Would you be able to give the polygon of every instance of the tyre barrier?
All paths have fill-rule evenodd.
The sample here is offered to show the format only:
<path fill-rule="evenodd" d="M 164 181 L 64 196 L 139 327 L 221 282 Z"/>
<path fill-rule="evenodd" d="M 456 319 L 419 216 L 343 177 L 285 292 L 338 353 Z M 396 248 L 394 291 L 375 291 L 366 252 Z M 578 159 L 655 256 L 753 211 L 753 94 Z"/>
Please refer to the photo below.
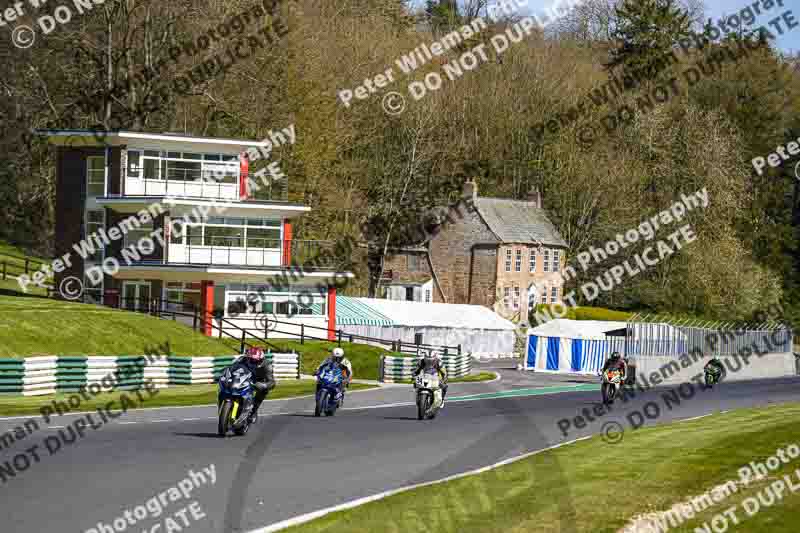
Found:
<path fill-rule="evenodd" d="M 380 361 L 379 376 L 379 381 L 387 383 L 391 383 L 403 381 L 410 381 L 412 378 L 412 373 L 418 362 L 422 358 L 412 357 L 404 357 L 382 356 Z M 471 354 L 461 354 L 463 355 L 441 356 L 448 378 L 457 378 L 466 376 L 471 372 L 473 360 Z"/>
<path fill-rule="evenodd" d="M 0 359 L 0 394 L 14 394 L 26 396 L 49 395 L 59 393 L 78 392 L 81 388 L 98 387 L 104 391 L 141 389 L 148 380 L 157 388 L 179 385 L 208 384 L 216 382 L 224 369 L 232 363 L 235 356 L 186 357 L 147 355 L 134 356 L 57 356 L 33 357 L 22 359 Z M 273 363 L 275 379 L 300 379 L 300 355 L 295 353 L 277 354 L 268 353 L 264 356 Z"/>

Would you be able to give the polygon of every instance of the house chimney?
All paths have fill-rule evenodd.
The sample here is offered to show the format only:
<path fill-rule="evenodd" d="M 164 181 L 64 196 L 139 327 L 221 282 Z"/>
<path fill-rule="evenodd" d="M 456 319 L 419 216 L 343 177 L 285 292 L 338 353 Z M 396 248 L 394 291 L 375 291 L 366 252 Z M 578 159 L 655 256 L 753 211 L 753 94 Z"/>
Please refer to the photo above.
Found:
<path fill-rule="evenodd" d="M 538 187 L 533 186 L 529 191 L 527 197 L 527 202 L 533 202 L 537 208 L 542 208 L 542 199 L 541 194 Z"/>
<path fill-rule="evenodd" d="M 476 200 L 477 196 L 478 189 L 477 184 L 474 179 L 470 179 L 464 182 L 463 189 L 463 193 L 462 195 L 464 199 L 472 201 Z"/>

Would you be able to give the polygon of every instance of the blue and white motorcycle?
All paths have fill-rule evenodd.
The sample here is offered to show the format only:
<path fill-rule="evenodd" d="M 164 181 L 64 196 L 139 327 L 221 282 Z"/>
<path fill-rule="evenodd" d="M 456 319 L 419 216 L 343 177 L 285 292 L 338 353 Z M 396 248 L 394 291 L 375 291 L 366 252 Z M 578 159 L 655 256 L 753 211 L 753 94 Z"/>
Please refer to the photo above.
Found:
<path fill-rule="evenodd" d="M 327 416 L 334 416 L 337 408 L 341 406 L 344 395 L 343 390 L 344 376 L 341 368 L 337 365 L 333 364 L 328 364 L 319 371 L 316 395 L 315 417 L 319 417 L 323 413 Z"/>
<path fill-rule="evenodd" d="M 225 437 L 231 429 L 236 435 L 245 435 L 250 427 L 250 417 L 254 404 L 253 374 L 246 364 L 234 364 L 224 370 L 219 380 L 218 409 L 218 436 Z"/>

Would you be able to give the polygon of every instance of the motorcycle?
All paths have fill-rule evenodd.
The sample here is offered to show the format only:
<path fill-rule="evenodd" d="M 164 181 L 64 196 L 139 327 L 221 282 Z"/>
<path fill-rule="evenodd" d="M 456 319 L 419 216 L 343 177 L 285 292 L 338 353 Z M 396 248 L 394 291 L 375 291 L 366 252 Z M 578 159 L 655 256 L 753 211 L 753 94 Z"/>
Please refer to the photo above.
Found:
<path fill-rule="evenodd" d="M 711 388 L 720 381 L 723 371 L 722 367 L 711 364 L 713 361 L 720 362 L 716 359 L 713 359 L 704 365 L 704 379 L 705 387 L 710 389 Z"/>
<path fill-rule="evenodd" d="M 602 381 L 601 390 L 604 404 L 609 405 L 613 403 L 617 396 L 624 386 L 623 377 L 623 373 L 618 369 L 611 369 L 602 373 Z"/>
<path fill-rule="evenodd" d="M 342 403 L 344 394 L 342 385 L 344 378 L 341 368 L 335 365 L 328 365 L 319 372 L 316 396 L 315 416 L 318 417 L 324 412 L 326 416 L 334 416 L 336 410 Z"/>
<path fill-rule="evenodd" d="M 250 419 L 253 410 L 254 402 L 253 375 L 249 368 L 243 364 L 235 364 L 225 369 L 219 380 L 218 407 L 218 436 L 225 437 L 230 431 L 239 436 L 246 434 L 251 424 Z"/>
<path fill-rule="evenodd" d="M 443 398 L 439 374 L 435 372 L 422 372 L 415 378 L 416 402 L 417 406 L 418 420 L 429 419 L 433 419 L 436 415 L 443 404 Z"/>

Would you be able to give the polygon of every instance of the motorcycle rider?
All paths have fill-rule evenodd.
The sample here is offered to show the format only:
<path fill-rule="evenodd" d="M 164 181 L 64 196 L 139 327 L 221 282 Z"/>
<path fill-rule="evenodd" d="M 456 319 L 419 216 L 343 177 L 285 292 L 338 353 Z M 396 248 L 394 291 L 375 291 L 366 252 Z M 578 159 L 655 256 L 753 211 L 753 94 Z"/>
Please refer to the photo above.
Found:
<path fill-rule="evenodd" d="M 627 361 L 619 354 L 621 353 L 614 351 L 609 357 L 606 361 L 601 371 L 601 374 L 605 374 L 608 370 L 620 370 L 622 373 L 622 382 L 625 383 L 627 379 Z"/>
<path fill-rule="evenodd" d="M 724 373 L 724 367 L 722 363 L 716 356 L 712 356 L 712 358 L 708 361 L 704 367 L 704 372 L 709 373 L 715 377 L 715 382 L 719 380 L 720 376 Z"/>
<path fill-rule="evenodd" d="M 244 354 L 233 363 L 240 363 L 248 367 L 253 376 L 253 385 L 255 389 L 255 396 L 249 422 L 252 423 L 257 419 L 257 413 L 261 404 L 269 392 L 274 388 L 276 384 L 272 364 L 264 357 L 264 353 L 262 349 L 258 347 L 249 347 Z"/>
<path fill-rule="evenodd" d="M 351 362 L 345 357 L 343 349 L 337 347 L 332 352 L 331 356 L 325 359 L 318 367 L 313 375 L 318 376 L 321 370 L 330 364 L 337 365 L 341 368 L 344 374 L 344 387 L 348 388 L 351 382 L 353 373 Z"/>
<path fill-rule="evenodd" d="M 444 407 L 445 399 L 448 387 L 447 380 L 447 373 L 441 360 L 431 349 L 425 353 L 423 358 L 419 360 L 412 374 L 413 378 L 415 378 L 424 371 L 430 371 L 435 369 L 440 376 L 442 392 L 442 408 Z"/>

